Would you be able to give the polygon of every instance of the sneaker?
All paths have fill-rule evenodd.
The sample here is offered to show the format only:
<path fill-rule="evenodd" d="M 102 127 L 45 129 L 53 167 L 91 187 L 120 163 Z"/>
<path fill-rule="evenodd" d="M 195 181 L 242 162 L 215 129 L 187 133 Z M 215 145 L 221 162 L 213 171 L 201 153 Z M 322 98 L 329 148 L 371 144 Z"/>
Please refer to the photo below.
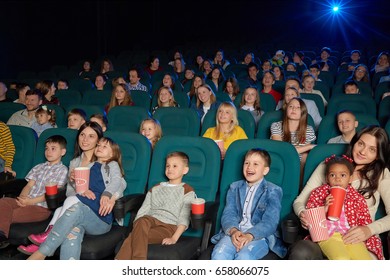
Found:
<path fill-rule="evenodd" d="M 49 234 L 53 226 L 51 224 L 48 229 L 43 233 L 39 234 L 32 234 L 28 236 L 28 239 L 33 243 L 38 246 L 44 242 Z"/>
<path fill-rule="evenodd" d="M 39 249 L 39 246 L 38 246 L 34 244 L 31 244 L 27 246 L 22 245 L 18 246 L 17 250 L 22 253 L 27 255 L 31 255 Z"/>

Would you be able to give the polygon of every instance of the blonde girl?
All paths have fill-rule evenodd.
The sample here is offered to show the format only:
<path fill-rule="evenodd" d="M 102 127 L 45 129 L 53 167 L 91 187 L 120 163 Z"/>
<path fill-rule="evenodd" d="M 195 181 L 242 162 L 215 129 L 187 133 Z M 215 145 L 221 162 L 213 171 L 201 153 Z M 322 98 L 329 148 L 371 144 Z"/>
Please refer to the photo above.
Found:
<path fill-rule="evenodd" d="M 152 146 L 153 149 L 155 145 L 161 138 L 162 136 L 162 129 L 159 121 L 155 119 L 149 118 L 151 119 L 147 119 L 143 120 L 140 126 L 140 129 L 139 133 L 146 137 L 150 142 Z"/>
<path fill-rule="evenodd" d="M 157 99 L 157 104 L 152 110 L 152 114 L 154 114 L 157 109 L 161 107 L 179 107 L 178 103 L 175 101 L 173 92 L 171 88 L 167 86 L 162 86 L 158 91 L 157 95 L 158 101 Z"/>

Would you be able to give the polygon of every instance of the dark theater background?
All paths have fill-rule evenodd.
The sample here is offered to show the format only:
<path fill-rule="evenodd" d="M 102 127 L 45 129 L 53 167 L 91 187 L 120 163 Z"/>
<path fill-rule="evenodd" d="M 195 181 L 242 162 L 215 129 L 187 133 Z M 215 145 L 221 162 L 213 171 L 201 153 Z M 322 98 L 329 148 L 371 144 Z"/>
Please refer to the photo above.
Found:
<path fill-rule="evenodd" d="M 110 1 L 2 1 L 0 5 L 0 78 L 14 78 L 19 71 L 44 71 L 56 64 L 72 65 L 85 58 L 95 59 L 107 55 L 118 56 L 121 52 L 129 50 L 166 50 L 170 56 L 175 48 L 180 48 L 183 52 L 192 48 L 200 51 L 220 47 L 224 48 L 227 57 L 232 55 L 229 50 L 239 51 L 245 46 L 255 49 L 262 45 L 273 52 L 279 49 L 291 50 L 320 48 L 324 46 L 329 46 L 342 51 L 356 48 L 369 51 L 369 55 L 374 55 L 383 50 L 389 50 L 390 27 L 390 2 L 370 0 L 358 1 L 341 1 L 335 2 L 314 0 L 302 1 L 289 0 L 255 1 L 183 1 L 179 2 L 163 1 Z M 336 15 L 332 10 L 334 4 L 340 8 Z"/>

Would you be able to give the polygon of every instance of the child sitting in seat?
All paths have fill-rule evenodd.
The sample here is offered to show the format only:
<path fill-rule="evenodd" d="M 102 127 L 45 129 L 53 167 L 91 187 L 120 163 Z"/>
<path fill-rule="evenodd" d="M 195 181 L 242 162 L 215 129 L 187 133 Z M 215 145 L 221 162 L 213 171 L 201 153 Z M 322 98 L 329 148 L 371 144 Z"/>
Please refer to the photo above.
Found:
<path fill-rule="evenodd" d="M 268 152 L 259 148 L 250 150 L 246 153 L 243 168 L 243 172 L 245 180 L 236 181 L 231 184 L 227 194 L 225 207 L 222 215 L 221 222 L 222 228 L 220 232 L 211 239 L 212 243 L 216 244 L 213 250 L 211 258 L 214 260 L 255 260 L 263 258 L 270 250 L 274 252 L 280 257 L 284 257 L 287 251 L 282 242 L 275 234 L 278 226 L 281 208 L 282 190 L 279 186 L 265 180 L 264 177 L 270 170 L 271 159 Z"/>
<path fill-rule="evenodd" d="M 78 108 L 74 108 L 69 112 L 67 117 L 68 121 L 68 128 L 78 130 L 81 126 L 81 125 L 85 123 L 87 119 L 87 116 L 84 110 Z"/>
<path fill-rule="evenodd" d="M 125 240 L 115 258 L 119 260 L 147 260 L 148 244 L 157 244 L 168 245 L 175 244 L 183 233 L 188 227 L 190 220 L 191 203 L 195 198 L 195 194 L 193 188 L 182 181 L 183 176 L 188 173 L 189 169 L 188 163 L 189 159 L 185 153 L 181 152 L 174 152 L 167 155 L 166 160 L 165 174 L 169 180 L 168 182 L 162 182 L 149 190 L 144 201 L 135 218 L 132 232 Z"/>
<path fill-rule="evenodd" d="M 353 137 L 356 133 L 356 129 L 358 126 L 358 122 L 355 117 L 354 113 L 348 110 L 343 110 L 337 113 L 337 123 L 339 130 L 341 133 L 341 135 L 332 138 L 328 140 L 327 144 L 336 143 L 349 144 Z"/>
<path fill-rule="evenodd" d="M 155 119 L 149 118 L 144 120 L 143 120 L 140 126 L 140 130 L 139 133 L 146 137 L 148 139 L 152 146 L 153 149 L 155 145 L 161 138 L 162 136 L 162 129 L 159 121 Z"/>
<path fill-rule="evenodd" d="M 51 128 L 55 128 L 57 127 L 56 123 L 56 119 L 55 110 L 51 109 L 49 109 L 44 105 L 35 112 L 36 122 L 34 122 L 31 126 L 32 130 L 33 128 L 39 137 L 44 130 Z"/>

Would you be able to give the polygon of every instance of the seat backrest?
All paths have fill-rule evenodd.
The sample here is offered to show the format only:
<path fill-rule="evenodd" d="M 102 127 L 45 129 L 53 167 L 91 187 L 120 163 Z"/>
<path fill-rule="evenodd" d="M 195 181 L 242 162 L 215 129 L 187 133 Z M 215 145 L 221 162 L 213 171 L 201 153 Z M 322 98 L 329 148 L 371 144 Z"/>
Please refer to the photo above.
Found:
<path fill-rule="evenodd" d="M 62 128 L 51 128 L 43 131 L 38 139 L 35 153 L 33 166 L 42 163 L 46 161 L 45 156 L 45 142 L 48 137 L 55 135 L 62 135 L 67 140 L 66 153 L 62 158 L 62 163 L 68 167 L 70 162 L 74 156 L 74 151 L 76 139 L 78 131 L 74 129 Z"/>
<path fill-rule="evenodd" d="M 190 108 L 162 107 L 157 109 L 153 116 L 156 119 L 160 122 L 164 136 L 170 135 L 191 136 L 199 136 L 200 126 L 200 120 L 199 116 L 196 111 Z"/>
<path fill-rule="evenodd" d="M 238 109 L 237 112 L 237 117 L 239 125 L 245 132 L 247 136 L 249 139 L 253 139 L 255 136 L 256 123 L 252 115 L 249 111 Z M 209 110 L 205 116 L 202 124 L 201 131 L 200 135 L 202 136 L 206 131 L 208 128 L 217 126 L 216 125 L 216 118 L 217 110 Z"/>
<path fill-rule="evenodd" d="M 127 187 L 123 195 L 134 194 L 143 194 L 146 189 L 151 159 L 152 149 L 149 141 L 141 134 L 137 133 L 118 131 L 105 131 L 105 136 L 113 139 L 120 147 L 122 155 L 122 163 L 125 174 L 125 179 L 127 183 Z"/>
<path fill-rule="evenodd" d="M 140 125 L 143 120 L 150 117 L 149 111 L 142 107 L 132 106 L 115 106 L 109 111 L 107 115 L 108 123 L 108 130 L 119 131 L 124 131 L 138 133 L 139 131 Z"/>
<path fill-rule="evenodd" d="M 81 103 L 82 97 L 81 93 L 77 90 L 73 89 L 66 89 L 64 90 L 57 90 L 55 94 L 55 96 L 59 99 L 60 105 L 64 108 L 66 108 L 71 105 L 76 105 Z"/>
<path fill-rule="evenodd" d="M 376 104 L 373 98 L 369 96 L 361 94 L 342 94 L 338 95 L 333 95 L 330 99 L 327 107 L 327 111 L 326 115 L 331 115 L 335 116 L 340 110 L 344 110 L 346 109 L 351 111 L 355 113 L 361 113 L 370 115 L 376 118 Z"/>
<path fill-rule="evenodd" d="M 55 111 L 55 115 L 57 127 L 67 127 L 67 119 L 65 116 L 65 110 L 62 105 L 50 104 L 46 104 L 47 108 Z"/>
<path fill-rule="evenodd" d="M 320 95 L 312 93 L 301 93 L 300 96 L 303 99 L 313 100 L 315 103 L 318 109 L 319 113 L 321 117 L 324 117 L 325 113 L 325 108 L 324 103 Z"/>
<path fill-rule="evenodd" d="M 83 94 L 88 91 L 93 89 L 94 87 L 93 83 L 90 80 L 78 78 L 74 78 L 69 80 L 69 88 L 75 90 L 79 91 L 82 95 Z"/>
<path fill-rule="evenodd" d="M 377 118 L 382 127 L 384 127 L 389 119 L 390 105 L 390 97 L 386 97 L 380 101 L 378 110 L 378 114 Z"/>
<path fill-rule="evenodd" d="M 329 101 L 330 95 L 330 88 L 325 82 L 317 81 L 315 84 L 314 89 L 317 90 L 321 91 L 322 94 L 327 101 Z"/>
<path fill-rule="evenodd" d="M 267 93 L 259 93 L 260 99 L 260 105 L 261 109 L 265 112 L 275 111 L 276 105 L 276 103 L 274 98 L 271 94 Z"/>
<path fill-rule="evenodd" d="M 385 126 L 385 130 L 387 133 L 390 139 L 390 120 L 388 120 Z"/>
<path fill-rule="evenodd" d="M 170 152 L 179 151 L 186 153 L 189 158 L 189 172 L 183 177 L 183 181 L 193 187 L 197 196 L 211 202 L 216 201 L 217 192 L 219 184 L 220 170 L 220 152 L 218 147 L 213 140 L 201 137 L 173 136 L 163 136 L 157 143 L 154 148 L 152 158 L 148 182 L 148 189 L 159 183 L 167 180 L 165 173 L 165 167 L 166 157 Z M 183 235 L 194 236 L 200 236 L 201 232 L 190 229 Z"/>
<path fill-rule="evenodd" d="M 339 132 L 337 121 L 337 117 L 335 116 L 325 116 L 322 120 L 318 129 L 317 145 L 318 144 L 326 144 L 329 139 L 337 136 L 340 135 L 340 130 Z M 372 116 L 359 113 L 356 113 L 355 116 L 358 123 L 357 131 L 358 131 L 367 125 L 379 125 L 379 123 L 377 119 Z"/>
<path fill-rule="evenodd" d="M 102 90 L 100 91 L 96 90 L 91 90 L 83 93 L 82 101 L 81 103 L 85 105 L 93 105 L 98 106 L 104 109 L 104 108 L 110 101 L 112 93 L 108 90 Z"/>
<path fill-rule="evenodd" d="M 13 142 L 15 146 L 15 153 L 13 162 L 12 167 L 15 172 L 17 178 L 24 178 L 31 169 L 33 167 L 33 163 L 35 152 L 37 140 L 37 136 L 35 132 L 32 128 L 22 126 L 14 125 L 9 125 L 9 127 L 12 137 Z"/>
<path fill-rule="evenodd" d="M 131 90 L 131 97 L 136 107 L 142 107 L 150 111 L 151 103 L 151 99 L 149 93 L 144 91 L 136 90 Z"/>
<path fill-rule="evenodd" d="M 375 89 L 375 95 L 374 93 L 375 102 L 379 105 L 382 99 L 382 95 L 387 92 L 390 92 L 390 81 L 386 81 L 388 82 L 383 82 L 379 83 Z"/>
<path fill-rule="evenodd" d="M 21 104 L 22 103 L 6 102 L 0 102 L 0 121 L 2 121 L 5 123 L 7 123 L 8 119 L 12 116 L 12 114 L 20 110 L 22 110 L 26 108 L 25 105 Z"/>
<path fill-rule="evenodd" d="M 348 146 L 348 144 L 318 144 L 309 152 L 306 161 L 304 169 L 303 184 L 301 185 L 305 186 L 307 182 L 311 175 L 318 165 L 328 157 L 334 154 L 337 155 L 342 155 L 346 150 Z"/>
<path fill-rule="evenodd" d="M 226 195 L 231 183 L 244 179 L 242 169 L 245 155 L 247 151 L 253 148 L 261 148 L 267 151 L 271 157 L 271 161 L 270 172 L 266 175 L 265 179 L 279 186 L 283 189 L 282 207 L 281 212 L 280 219 L 283 219 L 292 212 L 292 205 L 294 200 L 298 194 L 299 186 L 299 181 L 300 167 L 299 158 L 295 149 L 291 144 L 284 142 L 265 139 L 249 139 L 247 140 L 238 140 L 232 143 L 227 152 L 224 160 L 220 186 L 220 202 L 217 219 L 216 232 L 218 232 L 220 225 L 220 221 L 226 201 Z"/>

